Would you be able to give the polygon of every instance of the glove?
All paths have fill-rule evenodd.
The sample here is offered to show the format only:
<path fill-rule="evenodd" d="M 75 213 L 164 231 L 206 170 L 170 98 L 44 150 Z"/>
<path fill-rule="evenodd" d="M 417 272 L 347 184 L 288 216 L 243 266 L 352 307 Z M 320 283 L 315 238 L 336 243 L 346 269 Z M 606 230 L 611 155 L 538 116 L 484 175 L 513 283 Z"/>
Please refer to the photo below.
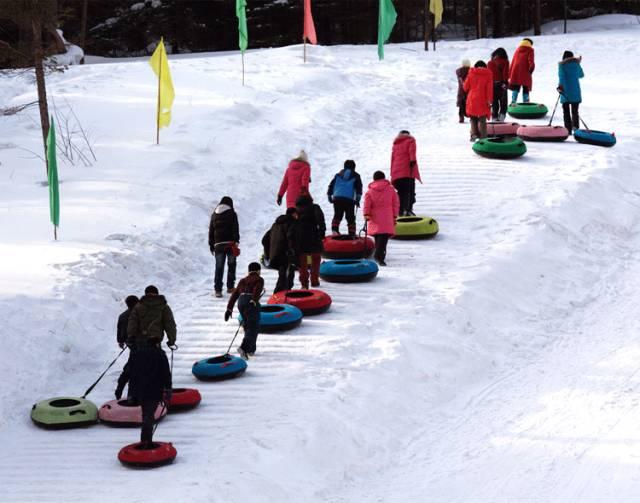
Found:
<path fill-rule="evenodd" d="M 166 344 L 169 349 L 173 351 L 177 349 L 178 348 L 176 344 L 175 345 L 175 341 L 173 342 L 171 342 L 167 341 Z"/>
<path fill-rule="evenodd" d="M 416 163 L 416 161 L 410 161 L 409 165 L 411 168 L 415 167 Z"/>
<path fill-rule="evenodd" d="M 165 388 L 163 397 L 165 402 L 165 403 L 169 403 L 171 401 L 172 397 L 172 389 L 166 389 Z"/>
<path fill-rule="evenodd" d="M 355 206 L 359 208 L 360 206 L 360 201 L 358 200 L 355 201 Z"/>
<path fill-rule="evenodd" d="M 564 89 L 563 85 L 558 85 L 557 90 L 560 94 L 561 93 L 565 90 Z"/>
<path fill-rule="evenodd" d="M 278 206 L 280 206 L 282 203 L 282 196 L 278 195 L 276 201 Z"/>
<path fill-rule="evenodd" d="M 224 318 L 225 322 L 229 320 L 232 314 L 233 313 L 229 310 L 226 310 L 224 316 Z"/>

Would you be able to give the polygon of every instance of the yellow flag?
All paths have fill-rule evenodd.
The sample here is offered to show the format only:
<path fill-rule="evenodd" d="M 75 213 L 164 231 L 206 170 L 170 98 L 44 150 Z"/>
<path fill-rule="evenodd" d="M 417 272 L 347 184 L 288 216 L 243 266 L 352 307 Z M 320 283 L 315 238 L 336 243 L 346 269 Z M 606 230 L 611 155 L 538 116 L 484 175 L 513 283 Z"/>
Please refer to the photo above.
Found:
<path fill-rule="evenodd" d="M 434 14 L 434 28 L 438 26 L 441 23 L 443 10 L 443 0 L 430 0 L 429 8 L 430 12 Z"/>
<path fill-rule="evenodd" d="M 149 62 L 154 72 L 158 77 L 158 95 L 157 116 L 158 128 L 169 126 L 171 119 L 171 109 L 175 95 L 169 67 L 163 40 L 161 39 Z"/>

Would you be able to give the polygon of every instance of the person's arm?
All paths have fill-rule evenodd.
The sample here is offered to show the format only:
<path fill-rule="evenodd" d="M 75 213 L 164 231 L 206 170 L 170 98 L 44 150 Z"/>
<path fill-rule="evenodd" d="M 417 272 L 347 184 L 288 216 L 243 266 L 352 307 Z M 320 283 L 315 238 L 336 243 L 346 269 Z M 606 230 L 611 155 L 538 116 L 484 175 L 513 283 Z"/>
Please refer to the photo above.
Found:
<path fill-rule="evenodd" d="M 302 178 L 301 179 L 301 183 L 302 189 L 306 190 L 307 193 L 309 193 L 309 186 L 311 181 L 310 172 L 311 169 L 309 164 L 305 164 L 307 165 L 303 168 Z"/>
<path fill-rule="evenodd" d="M 364 201 L 363 214 L 366 221 L 370 218 L 371 204 L 371 199 L 369 193 L 367 192 L 364 197 Z"/>
<path fill-rule="evenodd" d="M 170 392 L 172 389 L 172 381 L 171 370 L 167 359 L 166 354 L 163 353 L 162 361 L 161 365 L 162 369 L 162 374 L 163 378 L 162 381 L 163 385 L 163 389 Z"/>
<path fill-rule="evenodd" d="M 332 202 L 332 198 L 334 190 L 335 183 L 336 177 L 334 176 L 328 187 L 327 194 L 329 202 Z"/>
<path fill-rule="evenodd" d="M 124 347 L 125 342 L 126 344 L 127 336 L 128 312 L 123 312 L 125 313 L 120 314 L 118 318 L 117 325 L 117 342 L 120 347 Z"/>
<path fill-rule="evenodd" d="M 131 345 L 135 343 L 135 339 L 139 337 L 139 312 L 138 305 L 132 309 L 128 319 L 127 330 L 127 344 Z"/>
<path fill-rule="evenodd" d="M 325 221 L 324 214 L 320 206 L 316 204 L 314 208 L 316 220 L 321 239 L 325 238 L 326 230 L 326 225 Z"/>
<path fill-rule="evenodd" d="M 354 190 L 355 188 L 355 200 L 357 205 L 359 206 L 362 195 L 363 188 L 362 181 L 360 176 L 357 172 L 355 175 Z"/>
<path fill-rule="evenodd" d="M 232 230 L 233 240 L 237 243 L 239 243 L 240 239 L 239 230 L 239 224 L 237 214 L 234 209 L 233 212 L 233 220 L 232 224 L 233 228 Z"/>
<path fill-rule="evenodd" d="M 171 309 L 167 304 L 162 312 L 162 321 L 164 329 L 167 335 L 167 344 L 171 346 L 175 345 L 177 336 L 177 329 L 174 317 Z"/>
<path fill-rule="evenodd" d="M 584 73 L 582 67 L 580 63 L 578 63 L 579 72 L 578 73 L 578 78 L 580 79 L 584 77 Z"/>
<path fill-rule="evenodd" d="M 534 53 L 533 48 L 529 53 L 528 60 L 529 68 L 529 72 L 532 73 L 534 72 L 535 68 Z"/>
<path fill-rule="evenodd" d="M 463 85 L 463 89 L 465 93 L 468 93 L 470 89 L 471 81 L 471 79 L 469 75 L 465 80 Z"/>
<path fill-rule="evenodd" d="M 209 247 L 212 254 L 214 252 L 215 244 L 215 233 L 214 218 L 215 214 L 212 214 L 210 221 L 209 230 L 209 238 L 208 236 Z"/>
<path fill-rule="evenodd" d="M 493 84 L 491 80 L 487 80 L 487 82 L 485 88 L 486 95 L 488 99 L 489 106 L 491 106 L 491 105 L 493 101 Z"/>
<path fill-rule="evenodd" d="M 239 297 L 240 293 L 244 288 L 245 282 L 244 277 L 238 284 L 236 288 L 229 299 L 227 307 L 227 312 L 232 312 L 235 304 L 237 300 Z"/>
<path fill-rule="evenodd" d="M 259 301 L 261 296 L 264 289 L 264 280 L 262 277 L 258 277 L 258 281 L 256 281 L 252 295 L 252 300 L 257 304 Z"/>
<path fill-rule="evenodd" d="M 280 199 L 283 197 L 286 192 L 288 188 L 288 167 L 283 177 L 280 188 L 279 187 L 278 198 Z"/>
<path fill-rule="evenodd" d="M 393 210 L 394 222 L 398 217 L 399 216 L 400 204 L 399 197 L 397 192 L 394 188 L 393 191 Z"/>
<path fill-rule="evenodd" d="M 409 156 L 410 166 L 412 167 L 416 165 L 417 163 L 417 155 L 416 150 L 417 150 L 415 138 L 412 137 L 410 142 L 409 143 L 408 147 L 409 151 Z"/>

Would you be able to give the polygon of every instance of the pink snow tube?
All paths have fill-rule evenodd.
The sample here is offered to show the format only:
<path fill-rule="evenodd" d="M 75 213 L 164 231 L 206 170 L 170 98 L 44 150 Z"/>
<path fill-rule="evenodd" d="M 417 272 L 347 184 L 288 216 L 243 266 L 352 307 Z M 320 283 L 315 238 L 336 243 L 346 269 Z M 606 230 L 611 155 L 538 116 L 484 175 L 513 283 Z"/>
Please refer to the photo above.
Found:
<path fill-rule="evenodd" d="M 112 400 L 106 403 L 99 409 L 98 414 L 100 421 L 111 426 L 136 427 L 142 425 L 142 411 L 140 406 L 129 404 L 128 400 L 124 399 L 122 400 Z M 158 422 L 167 414 L 167 407 L 161 402 L 158 406 L 155 412 L 155 421 Z"/>
<path fill-rule="evenodd" d="M 517 123 L 495 122 L 487 122 L 487 135 L 490 137 L 511 136 L 515 136 L 520 125 Z"/>
<path fill-rule="evenodd" d="M 517 133 L 518 137 L 526 141 L 559 142 L 566 140 L 570 134 L 564 126 L 536 125 L 529 126 L 523 125 L 518 128 Z"/>

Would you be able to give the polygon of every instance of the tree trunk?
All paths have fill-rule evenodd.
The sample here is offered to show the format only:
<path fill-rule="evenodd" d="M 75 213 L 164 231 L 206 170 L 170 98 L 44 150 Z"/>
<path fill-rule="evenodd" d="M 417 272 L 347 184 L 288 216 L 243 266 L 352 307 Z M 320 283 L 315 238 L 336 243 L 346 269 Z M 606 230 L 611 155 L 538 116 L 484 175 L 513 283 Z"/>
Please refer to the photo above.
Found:
<path fill-rule="evenodd" d="M 44 54 L 42 44 L 42 26 L 40 18 L 34 17 L 32 20 L 33 40 L 34 62 L 40 117 L 41 127 L 43 138 L 43 144 L 46 163 L 46 141 L 50 126 L 46 90 L 45 77 L 43 64 Z M 48 175 L 48 163 L 46 167 Z"/>
<path fill-rule="evenodd" d="M 505 31 L 504 27 L 505 15 L 505 4 L 504 0 L 492 0 L 493 26 L 493 38 L 500 38 L 504 36 Z"/>
<path fill-rule="evenodd" d="M 430 30 L 430 21 L 429 0 L 425 0 L 424 15 L 424 51 L 428 51 L 429 36 Z"/>
<path fill-rule="evenodd" d="M 87 20 L 88 14 L 88 0 L 83 0 L 82 10 L 81 17 L 80 42 L 80 46 L 86 54 L 85 44 L 86 45 Z M 81 61 L 81 64 L 84 64 L 84 56 Z"/>
<path fill-rule="evenodd" d="M 486 38 L 486 30 L 485 5 L 485 0 L 478 0 L 477 13 L 477 38 Z"/>
<path fill-rule="evenodd" d="M 541 0 L 534 0 L 533 5 L 533 15 L 534 35 L 541 35 Z"/>

